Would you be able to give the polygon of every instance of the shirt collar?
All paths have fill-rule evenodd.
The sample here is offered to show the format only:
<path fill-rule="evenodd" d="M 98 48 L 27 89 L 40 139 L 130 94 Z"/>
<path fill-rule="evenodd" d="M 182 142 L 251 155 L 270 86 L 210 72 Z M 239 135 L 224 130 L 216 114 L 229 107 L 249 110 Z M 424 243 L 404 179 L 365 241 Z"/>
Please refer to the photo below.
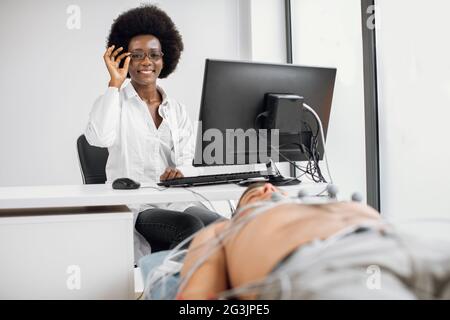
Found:
<path fill-rule="evenodd" d="M 138 95 L 130 80 L 128 80 L 128 82 L 124 85 L 123 89 L 126 97 L 128 99 L 130 99 L 134 97 L 137 97 Z M 161 107 L 167 105 L 168 101 L 168 98 L 166 93 L 164 89 L 158 85 L 157 84 L 157 89 L 161 95 L 162 97 Z"/>

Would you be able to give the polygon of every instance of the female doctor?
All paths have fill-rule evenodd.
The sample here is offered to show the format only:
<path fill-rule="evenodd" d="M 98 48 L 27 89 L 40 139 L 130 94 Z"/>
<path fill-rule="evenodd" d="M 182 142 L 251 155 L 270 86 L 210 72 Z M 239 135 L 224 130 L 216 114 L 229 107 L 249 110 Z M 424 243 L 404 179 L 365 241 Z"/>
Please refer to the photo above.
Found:
<path fill-rule="evenodd" d="M 106 167 L 107 182 L 111 182 L 118 178 L 127 177 L 140 182 L 154 182 L 181 177 L 186 170 L 180 167 L 192 167 L 194 148 L 193 126 L 189 119 L 184 106 L 169 96 L 157 83 L 157 78 L 165 78 L 176 69 L 183 47 L 182 38 L 173 22 L 167 14 L 156 6 L 144 5 L 123 13 L 113 22 L 108 39 L 107 49 L 103 57 L 110 76 L 109 84 L 105 93 L 95 101 L 85 133 L 86 139 L 91 145 L 108 148 L 109 156 Z M 168 249 L 173 247 L 190 235 L 219 218 L 218 214 L 198 205 L 183 203 L 170 203 L 158 206 L 149 204 L 132 207 L 135 217 L 135 259 L 150 252 L 149 243 L 152 252 Z"/>

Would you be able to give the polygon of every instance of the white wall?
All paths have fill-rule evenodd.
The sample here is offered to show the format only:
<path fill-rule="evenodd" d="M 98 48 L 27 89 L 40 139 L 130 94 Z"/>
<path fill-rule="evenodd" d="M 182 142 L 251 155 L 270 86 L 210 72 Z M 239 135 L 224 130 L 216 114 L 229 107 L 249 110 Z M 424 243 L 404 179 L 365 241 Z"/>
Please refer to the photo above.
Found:
<path fill-rule="evenodd" d="M 250 34 L 249 39 L 250 54 L 247 60 L 258 62 L 281 63 L 286 63 L 286 43 L 285 24 L 284 1 L 276 0 L 241 0 L 249 9 L 249 25 L 248 29 Z M 290 174 L 289 164 L 285 162 L 276 164 L 282 175 L 289 176 Z M 261 170 L 265 169 L 265 165 L 256 165 L 248 170 Z"/>
<path fill-rule="evenodd" d="M 292 2 L 293 59 L 295 64 L 337 68 L 336 82 L 326 143 L 331 172 L 335 183 L 340 188 L 340 197 L 347 200 L 354 191 L 366 196 L 365 137 L 363 70 L 362 34 L 361 17 L 361 0 L 297 0 Z"/>
<path fill-rule="evenodd" d="M 450 43 L 448 39 L 450 2 L 446 0 L 423 1 L 399 0 L 377 0 L 376 4 L 380 17 L 376 32 L 377 42 L 380 134 L 381 195 L 381 208 L 383 213 L 389 217 L 402 218 L 440 216 L 450 216 L 450 203 L 447 198 L 449 189 L 450 173 L 448 166 L 450 162 L 450 151 L 448 147 L 448 131 L 450 115 Z"/>
<path fill-rule="evenodd" d="M 249 2 L 251 6 L 251 59 L 254 61 L 281 63 L 286 63 L 286 43 L 285 24 L 284 1 L 276 0 L 250 0 Z"/>
<path fill-rule="evenodd" d="M 108 77 L 102 58 L 109 29 L 114 18 L 123 11 L 138 5 L 143 1 L 133 0 L 78 0 L 74 1 L 32 0 L 1 0 L 0 5 L 0 39 L 3 45 L 0 54 L 0 92 L 2 97 L 0 111 L 0 186 L 60 184 L 79 184 L 81 180 L 75 146 L 76 139 L 84 130 L 93 101 L 106 89 Z M 244 0 L 161 0 L 157 3 L 171 16 L 183 36 L 186 49 L 177 70 L 168 80 L 160 81 L 172 95 L 187 105 L 192 120 L 196 120 L 199 108 L 205 58 L 246 59 L 250 56 L 248 15 Z M 70 30 L 65 26 L 70 15 L 66 11 L 69 5 L 78 5 L 81 10 L 81 29 Z"/>

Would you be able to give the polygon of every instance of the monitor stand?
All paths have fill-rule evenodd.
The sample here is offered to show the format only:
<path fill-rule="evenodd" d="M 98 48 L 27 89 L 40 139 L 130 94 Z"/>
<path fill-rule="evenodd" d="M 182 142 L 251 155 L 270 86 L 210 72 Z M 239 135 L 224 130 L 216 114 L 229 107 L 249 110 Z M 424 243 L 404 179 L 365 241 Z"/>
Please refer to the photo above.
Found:
<path fill-rule="evenodd" d="M 300 180 L 296 178 L 289 177 L 285 177 L 281 174 L 275 163 L 271 160 L 270 159 L 266 166 L 268 174 L 268 178 L 267 182 L 268 182 L 275 186 L 284 186 L 297 185 L 301 183 L 301 180 Z"/>
<path fill-rule="evenodd" d="M 271 159 L 266 165 L 267 170 L 267 174 L 264 179 L 259 178 L 251 179 L 247 179 L 242 181 L 236 184 L 241 186 L 246 187 L 254 183 L 261 182 L 265 182 L 270 183 L 275 186 L 286 186 L 297 185 L 301 183 L 300 179 L 289 177 L 284 177 Z"/>
<path fill-rule="evenodd" d="M 301 183 L 301 180 L 294 178 L 289 177 L 285 177 L 281 175 L 271 175 L 273 176 L 268 176 L 263 179 L 248 179 L 238 182 L 237 185 L 245 187 L 247 187 L 252 184 L 260 182 L 269 183 L 270 183 L 275 186 L 288 186 L 297 185 Z"/>
<path fill-rule="evenodd" d="M 267 180 L 268 183 L 270 183 L 275 186 L 286 186 L 297 185 L 301 183 L 301 180 L 300 180 L 296 178 L 289 177 L 285 177 L 281 175 L 277 176 L 269 176 Z"/>

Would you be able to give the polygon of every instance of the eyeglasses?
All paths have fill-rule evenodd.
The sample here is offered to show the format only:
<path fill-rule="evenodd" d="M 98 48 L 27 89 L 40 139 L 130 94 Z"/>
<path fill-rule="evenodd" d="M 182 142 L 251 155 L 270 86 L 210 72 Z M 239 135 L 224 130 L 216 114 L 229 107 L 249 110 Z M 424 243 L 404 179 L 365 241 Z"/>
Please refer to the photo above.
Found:
<path fill-rule="evenodd" d="M 145 59 L 145 57 L 148 57 L 150 60 L 155 62 L 159 60 L 164 56 L 163 52 L 150 52 L 148 53 L 144 52 L 131 52 L 131 56 L 130 54 L 131 59 L 137 61 L 141 61 Z"/>

